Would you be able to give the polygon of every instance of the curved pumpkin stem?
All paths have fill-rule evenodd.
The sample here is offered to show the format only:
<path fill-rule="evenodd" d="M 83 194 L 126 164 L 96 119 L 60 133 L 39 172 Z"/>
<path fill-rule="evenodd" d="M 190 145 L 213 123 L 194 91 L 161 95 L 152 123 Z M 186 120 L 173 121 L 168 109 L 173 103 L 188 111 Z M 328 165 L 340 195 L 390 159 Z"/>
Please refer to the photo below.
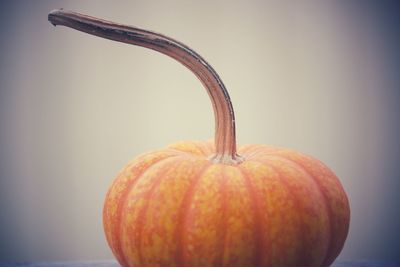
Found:
<path fill-rule="evenodd" d="M 216 163 L 235 164 L 242 161 L 241 157 L 237 155 L 236 148 L 235 123 L 234 113 L 231 101 L 227 91 L 222 81 L 212 67 L 197 53 L 185 45 L 173 39 L 163 35 L 149 31 L 130 26 L 123 25 L 77 13 L 60 9 L 50 12 L 48 16 L 49 21 L 55 26 L 60 25 L 66 26 L 87 33 L 108 39 L 116 41 L 140 46 L 155 50 L 171 57 L 183 64 L 197 76 L 206 89 L 212 102 L 215 118 L 215 144 L 216 154 L 210 159 Z"/>

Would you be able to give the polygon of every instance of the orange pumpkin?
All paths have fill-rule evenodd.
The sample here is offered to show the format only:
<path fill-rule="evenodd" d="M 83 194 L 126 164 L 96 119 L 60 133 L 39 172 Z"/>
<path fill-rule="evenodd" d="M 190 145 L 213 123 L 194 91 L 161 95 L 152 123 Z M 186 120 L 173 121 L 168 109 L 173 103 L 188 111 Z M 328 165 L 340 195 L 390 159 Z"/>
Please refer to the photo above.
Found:
<path fill-rule="evenodd" d="M 214 107 L 216 122 L 215 144 L 208 142 L 180 142 L 136 158 L 121 171 L 110 188 L 105 201 L 103 217 L 107 241 L 121 266 L 150 267 L 157 266 L 202 267 L 221 266 L 240 267 L 320 267 L 329 266 L 340 253 L 348 232 L 350 213 L 347 197 L 337 177 L 320 161 L 291 150 L 260 145 L 248 145 L 236 149 L 234 112 L 228 94 L 221 80 L 209 64 L 195 52 L 181 43 L 160 34 L 97 19 L 76 13 L 64 11 L 53 11 L 48 18 L 55 25 L 62 25 L 113 40 L 147 47 L 173 57 L 194 72 L 207 89 Z"/>

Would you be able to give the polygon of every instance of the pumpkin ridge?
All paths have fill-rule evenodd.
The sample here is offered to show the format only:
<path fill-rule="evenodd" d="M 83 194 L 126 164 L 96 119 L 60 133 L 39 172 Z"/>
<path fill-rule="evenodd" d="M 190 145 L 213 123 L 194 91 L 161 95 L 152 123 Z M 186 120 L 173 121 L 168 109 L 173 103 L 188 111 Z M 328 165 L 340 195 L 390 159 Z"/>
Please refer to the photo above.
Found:
<path fill-rule="evenodd" d="M 161 162 L 166 159 L 176 156 L 177 155 L 167 155 L 166 156 L 157 160 L 142 170 L 135 178 L 131 179 L 130 183 L 126 187 L 118 203 L 118 207 L 116 213 L 116 218 L 115 220 L 117 223 L 111 226 L 109 230 L 110 234 L 114 233 L 118 233 L 115 240 L 114 240 L 113 244 L 109 244 L 114 252 L 120 257 L 124 264 L 121 265 L 126 264 L 126 260 L 122 248 L 121 239 L 122 235 L 120 233 L 121 229 L 122 215 L 127 197 L 129 193 L 133 187 L 143 174 L 147 171 L 153 166 Z M 131 162 L 133 163 L 127 165 L 120 174 L 129 167 L 136 166 L 135 162 Z M 118 180 L 116 179 L 113 184 L 114 186 Z M 107 194 L 106 199 L 108 199 L 108 196 L 111 190 Z M 109 188 L 112 189 L 113 187 Z"/>
<path fill-rule="evenodd" d="M 217 251 L 220 253 L 220 257 L 216 259 L 216 266 L 220 267 L 224 267 L 224 258 L 226 250 L 227 236 L 228 225 L 227 214 L 227 206 L 228 206 L 227 202 L 228 202 L 226 189 L 227 185 L 227 180 L 228 180 L 226 176 L 225 171 L 226 166 L 225 165 L 220 169 L 221 173 L 220 183 L 221 205 L 221 223 L 220 221 L 221 236 L 220 240 L 219 247 L 217 247 Z"/>
<path fill-rule="evenodd" d="M 245 169 L 243 169 L 242 165 L 238 165 L 238 168 L 244 180 L 246 188 L 249 194 L 249 198 L 252 200 L 254 224 L 254 238 L 255 242 L 254 261 L 254 267 L 260 267 L 262 263 L 262 252 L 264 248 L 264 243 L 262 238 L 260 234 L 263 230 L 263 225 L 261 219 L 259 194 L 254 186 L 249 174 Z"/>
<path fill-rule="evenodd" d="M 138 234 L 137 238 L 138 242 L 138 249 L 139 259 L 140 265 L 145 265 L 144 263 L 143 252 L 143 235 L 144 227 L 145 223 L 144 222 L 147 218 L 148 212 L 148 208 L 150 204 L 152 197 L 153 194 L 155 190 L 160 184 L 163 179 L 169 174 L 168 170 L 164 170 L 167 169 L 172 170 L 176 169 L 179 165 L 183 163 L 185 161 L 178 161 L 171 165 L 165 165 L 161 167 L 158 168 L 162 168 L 162 171 L 160 171 L 161 175 L 159 175 L 150 188 L 145 194 L 145 198 L 146 200 L 144 205 L 138 216 L 138 221 L 141 222 L 137 225 L 138 231 L 137 229 Z"/>
<path fill-rule="evenodd" d="M 330 204 L 328 201 L 327 197 L 320 184 L 312 173 L 302 164 L 290 158 L 286 157 L 282 155 L 278 155 L 274 154 L 275 155 L 270 155 L 284 160 L 297 168 L 301 170 L 307 175 L 308 175 L 317 187 L 321 193 L 321 194 L 328 217 L 328 221 L 327 225 L 329 230 L 328 231 L 328 245 L 324 256 L 322 262 L 320 266 L 324 267 L 330 265 L 330 258 L 333 256 L 328 253 L 332 250 L 331 249 L 333 244 L 333 234 L 332 219 L 331 221 L 332 216 L 332 212 Z"/>
<path fill-rule="evenodd" d="M 295 210 L 298 218 L 299 218 L 299 222 L 301 226 L 305 223 L 304 222 L 300 216 L 299 212 L 300 208 L 298 204 L 292 189 L 289 184 L 285 178 L 286 178 L 281 172 L 278 167 L 277 167 L 272 164 L 268 164 L 267 162 L 272 162 L 267 160 L 265 161 L 259 161 L 265 164 L 267 163 L 268 166 L 275 171 L 278 176 L 278 177 L 281 182 L 285 187 L 289 194 L 288 195 L 293 201 L 294 208 L 294 212 Z M 307 258 L 303 255 L 307 255 L 307 251 L 304 246 L 300 246 L 300 248 L 298 251 L 296 256 L 300 255 L 300 259 L 295 262 L 300 266 L 310 266 L 307 264 L 309 264 L 306 260 Z M 300 231 L 299 231 L 302 242 L 305 238 L 305 234 L 303 230 L 303 227 L 300 227 Z M 274 156 L 273 154 L 269 154 L 268 156 Z"/>
<path fill-rule="evenodd" d="M 198 173 L 197 178 L 192 181 L 187 190 L 183 198 L 179 216 L 177 220 L 178 221 L 176 231 L 176 239 L 178 244 L 176 254 L 176 262 L 178 266 L 183 267 L 187 266 L 187 262 L 184 251 L 186 239 L 184 233 L 187 227 L 188 211 L 189 211 L 194 194 L 196 188 L 200 182 L 206 172 L 211 165 L 211 162 L 207 161 L 205 165 Z"/>
<path fill-rule="evenodd" d="M 122 239 L 123 234 L 122 233 L 123 229 L 121 226 L 124 220 L 125 214 L 127 214 L 123 211 L 125 210 L 128 203 L 129 194 L 137 183 L 143 176 L 144 175 L 152 169 L 156 167 L 159 167 L 160 164 L 166 164 L 167 160 L 175 159 L 179 156 L 177 155 L 170 155 L 166 157 L 159 160 L 152 164 L 147 168 L 139 175 L 136 177 L 135 182 L 131 184 L 124 197 L 121 202 L 120 219 L 118 222 L 119 239 L 118 246 L 119 246 L 121 250 L 121 254 L 125 260 L 125 253 L 123 248 Z M 140 246 L 141 248 L 141 240 L 140 242 L 141 235 L 141 231 L 139 231 L 138 239 L 139 249 L 138 249 L 140 261 L 142 262 L 142 256 Z M 156 184 L 164 178 L 165 173 L 162 174 L 164 175 L 160 175 L 158 179 Z M 148 201 L 147 201 L 141 212 L 146 209 L 148 205 Z M 153 184 L 150 190 L 150 192 L 153 188 L 154 186 Z M 142 224 L 139 224 L 139 228 L 141 228 Z"/>

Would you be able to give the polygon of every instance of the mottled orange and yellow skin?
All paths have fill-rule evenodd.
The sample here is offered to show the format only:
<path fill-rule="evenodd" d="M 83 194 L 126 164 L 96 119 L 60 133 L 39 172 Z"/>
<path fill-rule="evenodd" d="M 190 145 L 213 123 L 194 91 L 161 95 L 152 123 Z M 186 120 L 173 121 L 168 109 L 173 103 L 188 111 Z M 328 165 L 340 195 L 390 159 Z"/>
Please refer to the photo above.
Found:
<path fill-rule="evenodd" d="M 147 267 L 290 267 L 322 267 L 329 266 L 341 251 L 348 231 L 350 214 L 347 197 L 337 177 L 326 166 L 316 159 L 289 150 L 258 145 L 250 145 L 239 148 L 238 152 L 245 160 L 238 165 L 214 164 L 209 159 L 215 149 L 210 142 L 180 142 L 158 151 L 140 156 L 128 164 L 119 174 L 108 192 L 104 207 L 104 226 L 107 240 L 114 254 L 122 266 Z"/>

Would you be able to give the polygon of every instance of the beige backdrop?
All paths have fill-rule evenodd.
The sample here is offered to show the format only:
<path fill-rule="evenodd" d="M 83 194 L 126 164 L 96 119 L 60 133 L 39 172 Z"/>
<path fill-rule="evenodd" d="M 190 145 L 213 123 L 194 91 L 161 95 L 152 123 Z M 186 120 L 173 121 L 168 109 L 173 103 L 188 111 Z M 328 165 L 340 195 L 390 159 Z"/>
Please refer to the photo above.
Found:
<path fill-rule="evenodd" d="M 204 56 L 220 74 L 230 92 L 236 113 L 238 142 L 268 144 L 292 148 L 319 158 L 332 168 L 341 179 L 351 201 L 352 217 L 350 232 L 341 258 L 396 258 L 400 246 L 398 226 L 400 222 L 397 191 L 400 187 L 398 162 L 400 154 L 398 104 L 400 100 L 398 70 L 398 31 L 391 19 L 396 18 L 390 6 L 367 5 L 363 1 L 217 1 L 103 1 L 12 1 L 1 4 L 0 103 L 0 260 L 40 260 L 103 259 L 112 257 L 104 238 L 101 219 L 103 200 L 113 177 L 126 162 L 138 154 L 184 139 L 209 139 L 213 137 L 213 116 L 210 102 L 202 86 L 190 72 L 170 58 L 152 51 L 97 38 L 62 27 L 55 28 L 47 22 L 47 12 L 60 7 L 160 32 L 182 41 Z"/>

